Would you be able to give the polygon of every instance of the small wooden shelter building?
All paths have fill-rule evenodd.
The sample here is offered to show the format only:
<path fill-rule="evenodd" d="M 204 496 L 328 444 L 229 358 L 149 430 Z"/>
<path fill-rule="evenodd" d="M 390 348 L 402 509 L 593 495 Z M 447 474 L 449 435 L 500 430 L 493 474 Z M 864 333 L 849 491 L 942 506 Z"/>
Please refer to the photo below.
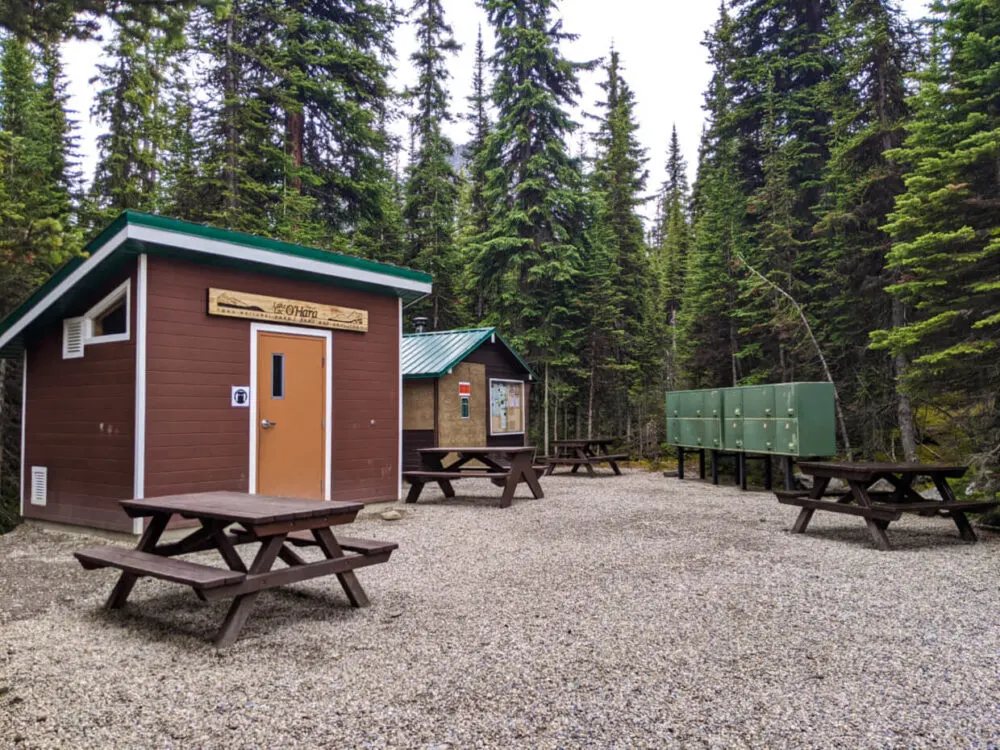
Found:
<path fill-rule="evenodd" d="M 145 214 L 125 212 L 87 246 L 85 255 L 70 262 L 0 323 L 0 357 L 24 357 L 21 458 L 21 513 L 27 518 L 140 534 L 143 522 L 129 520 L 117 502 L 123 499 L 222 490 L 333 500 L 383 501 L 400 497 L 402 393 L 400 358 L 403 305 L 432 291 L 428 274 L 304 247 Z"/>
<path fill-rule="evenodd" d="M 536 376 L 524 361 L 493 328 L 475 328 L 403 335 L 401 356 L 403 379 L 403 469 L 418 469 L 420 465 L 419 448 L 440 446 L 520 446 L 525 444 L 530 387 Z"/>

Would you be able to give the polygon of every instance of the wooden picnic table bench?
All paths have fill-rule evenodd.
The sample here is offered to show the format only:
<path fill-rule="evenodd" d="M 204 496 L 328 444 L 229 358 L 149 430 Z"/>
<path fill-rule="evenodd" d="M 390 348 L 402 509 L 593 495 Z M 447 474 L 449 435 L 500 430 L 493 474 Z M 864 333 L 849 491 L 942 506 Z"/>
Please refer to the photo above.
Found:
<path fill-rule="evenodd" d="M 807 491 L 779 491 L 775 493 L 779 502 L 800 507 L 800 513 L 792 529 L 792 533 L 804 533 L 816 510 L 821 510 L 863 517 L 877 549 L 890 550 L 891 546 L 886 533 L 889 524 L 900 519 L 903 513 L 931 514 L 949 518 L 954 522 L 962 539 L 973 544 L 978 540 L 965 514 L 969 512 L 984 512 L 1000 505 L 996 502 L 959 502 L 946 479 L 964 476 L 968 467 L 959 465 L 856 462 L 800 462 L 799 468 L 814 478 L 813 487 Z M 924 498 L 913 486 L 919 476 L 931 479 L 941 497 L 941 501 Z M 848 490 L 826 493 L 833 478 L 843 480 L 848 485 Z M 886 491 L 874 491 L 870 488 L 881 480 L 888 482 L 894 489 Z"/>
<path fill-rule="evenodd" d="M 234 599 L 214 643 L 225 648 L 237 639 L 258 594 L 263 590 L 328 575 L 336 575 L 353 607 L 368 606 L 368 599 L 353 570 L 387 561 L 398 544 L 335 536 L 331 527 L 351 523 L 363 506 L 359 503 L 333 502 L 272 497 L 231 492 L 214 492 L 125 501 L 120 503 L 131 518 L 150 518 L 135 550 L 103 545 L 73 553 L 85 569 L 114 567 L 123 571 L 105 606 L 112 609 L 123 608 L 138 578 L 152 577 L 190 586 L 201 600 Z M 200 527 L 177 542 L 158 543 L 173 515 L 200 521 Z M 178 559 L 179 555 L 216 549 L 229 569 Z M 317 546 L 325 559 L 309 563 L 294 550 L 296 546 Z M 248 567 L 236 547 L 258 541 L 261 547 Z M 279 557 L 287 567 L 272 568 Z"/>
<path fill-rule="evenodd" d="M 474 477 L 489 478 L 494 485 L 504 487 L 500 507 L 510 507 L 517 487 L 522 482 L 528 484 L 536 500 L 545 497 L 538 480 L 545 467 L 534 465 L 535 448 L 530 446 L 513 447 L 436 447 L 419 449 L 422 469 L 403 472 L 403 476 L 411 485 L 406 499 L 406 503 L 416 503 L 426 483 L 436 482 L 446 497 L 451 498 L 456 495 L 451 481 Z M 457 457 L 445 466 L 443 460 L 452 453 Z"/>
<path fill-rule="evenodd" d="M 576 474 L 582 466 L 586 469 L 588 476 L 595 477 L 594 467 L 604 463 L 608 464 L 615 475 L 622 475 L 617 462 L 628 460 L 628 454 L 622 453 L 613 454 L 610 450 L 611 445 L 620 441 L 616 438 L 582 438 L 556 440 L 552 443 L 557 454 L 546 459 L 547 466 L 546 475 L 552 475 L 558 466 L 572 466 L 569 473 Z"/>

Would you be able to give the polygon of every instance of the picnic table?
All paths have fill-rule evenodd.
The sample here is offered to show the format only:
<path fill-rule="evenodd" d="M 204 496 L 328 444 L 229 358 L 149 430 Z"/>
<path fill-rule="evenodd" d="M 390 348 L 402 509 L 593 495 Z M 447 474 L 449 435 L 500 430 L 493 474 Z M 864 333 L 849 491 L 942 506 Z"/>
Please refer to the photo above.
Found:
<path fill-rule="evenodd" d="M 876 548 L 883 550 L 892 549 L 886 531 L 889 524 L 900 519 L 903 513 L 917 513 L 950 518 L 955 524 L 962 539 L 973 544 L 978 540 L 965 512 L 984 512 L 1000 504 L 995 502 L 958 501 L 946 479 L 964 476 L 967 466 L 943 464 L 874 463 L 858 462 L 800 462 L 799 469 L 814 478 L 813 487 L 807 491 L 776 491 L 779 502 L 802 507 L 793 528 L 792 533 L 804 533 L 815 511 L 820 510 L 849 514 L 863 517 Z M 924 498 L 913 486 L 919 477 L 930 478 L 940 495 L 940 500 Z M 826 494 L 832 479 L 842 479 L 850 489 Z M 876 491 L 871 488 L 883 479 L 892 486 L 892 490 Z"/>
<path fill-rule="evenodd" d="M 546 475 L 552 475 L 557 466 L 573 466 L 569 473 L 576 474 L 582 465 L 590 477 L 596 476 L 594 467 L 602 463 L 608 463 L 615 475 L 622 475 L 617 462 L 627 460 L 628 454 L 612 454 L 610 450 L 611 445 L 620 441 L 616 438 L 581 438 L 579 439 L 565 439 L 552 441 L 557 455 L 547 458 Z"/>
<path fill-rule="evenodd" d="M 504 447 L 436 447 L 419 449 L 422 469 L 404 472 L 403 477 L 412 484 L 405 502 L 415 504 L 425 484 L 436 481 L 446 498 L 451 498 L 456 495 L 451 481 L 474 477 L 485 477 L 491 479 L 494 485 L 503 487 L 500 507 L 511 506 L 516 487 L 522 482 L 528 485 L 537 500 L 545 497 L 537 478 L 544 468 L 534 466 L 535 447 L 529 446 Z M 444 460 L 452 453 L 457 457 L 446 465 Z"/>
<path fill-rule="evenodd" d="M 202 601 L 234 599 L 214 642 L 220 649 L 235 642 L 251 611 L 253 603 L 261 591 L 322 576 L 336 575 L 353 607 L 368 606 L 368 599 L 353 570 L 387 561 L 398 545 L 394 543 L 334 536 L 332 527 L 351 523 L 363 506 L 353 502 L 328 502 L 228 492 L 212 492 L 123 501 L 121 505 L 131 518 L 150 518 L 135 550 L 105 545 L 73 553 L 85 569 L 116 568 L 123 570 L 105 605 L 110 609 L 123 608 L 138 578 L 146 576 L 188 585 Z M 160 539 L 172 516 L 198 520 L 201 526 L 179 541 L 160 544 Z M 228 568 L 223 568 L 180 559 L 179 555 L 216 549 Z M 261 546 L 248 567 L 235 548 L 256 541 Z M 300 556 L 294 547 L 317 546 L 325 558 L 311 563 Z M 272 568 L 279 557 L 287 567 Z"/>

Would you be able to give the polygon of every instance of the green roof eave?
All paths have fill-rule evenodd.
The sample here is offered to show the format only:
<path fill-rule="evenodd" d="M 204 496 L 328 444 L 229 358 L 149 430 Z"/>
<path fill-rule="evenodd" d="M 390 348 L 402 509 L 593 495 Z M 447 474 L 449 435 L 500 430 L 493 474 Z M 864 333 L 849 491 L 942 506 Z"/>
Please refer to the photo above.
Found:
<path fill-rule="evenodd" d="M 466 334 L 479 334 L 468 338 L 461 350 L 456 350 L 447 361 L 435 363 L 433 368 L 407 374 L 404 363 L 403 380 L 435 379 L 445 376 L 457 365 L 488 340 L 495 336 L 520 364 L 528 374 L 531 380 L 537 380 L 537 376 L 530 367 L 500 334 L 493 328 L 477 329 L 434 332 L 422 334 L 408 334 L 404 336 L 404 341 L 418 339 L 424 337 L 431 339 L 445 335 Z"/>

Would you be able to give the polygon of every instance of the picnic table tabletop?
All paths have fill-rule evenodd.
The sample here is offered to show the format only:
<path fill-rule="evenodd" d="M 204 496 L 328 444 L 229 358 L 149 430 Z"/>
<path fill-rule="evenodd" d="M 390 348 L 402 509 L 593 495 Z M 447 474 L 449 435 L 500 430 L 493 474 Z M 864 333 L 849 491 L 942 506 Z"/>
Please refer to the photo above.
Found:
<path fill-rule="evenodd" d="M 898 463 L 886 462 L 813 462 L 798 462 L 798 466 L 804 473 L 819 477 L 854 479 L 864 482 L 883 475 L 914 476 L 941 476 L 955 478 L 963 476 L 969 468 L 965 465 L 951 464 Z"/>
<path fill-rule="evenodd" d="M 552 441 L 553 445 L 560 446 L 598 445 L 605 445 L 612 444 L 619 441 L 619 438 L 605 437 L 600 437 L 596 438 L 578 438 L 560 439 Z"/>
<path fill-rule="evenodd" d="M 439 447 L 418 448 L 418 453 L 431 455 L 435 454 L 444 455 L 455 453 L 507 454 L 533 453 L 536 449 L 534 446 L 511 446 L 507 447 L 501 446 L 457 447 L 439 446 Z"/>
<path fill-rule="evenodd" d="M 265 523 L 275 523 L 343 515 L 356 515 L 363 507 L 362 503 L 312 500 L 230 492 L 206 492 L 122 501 L 121 505 L 130 517 L 150 516 L 162 513 L 174 513 L 186 518 L 200 518 L 254 525 Z"/>

